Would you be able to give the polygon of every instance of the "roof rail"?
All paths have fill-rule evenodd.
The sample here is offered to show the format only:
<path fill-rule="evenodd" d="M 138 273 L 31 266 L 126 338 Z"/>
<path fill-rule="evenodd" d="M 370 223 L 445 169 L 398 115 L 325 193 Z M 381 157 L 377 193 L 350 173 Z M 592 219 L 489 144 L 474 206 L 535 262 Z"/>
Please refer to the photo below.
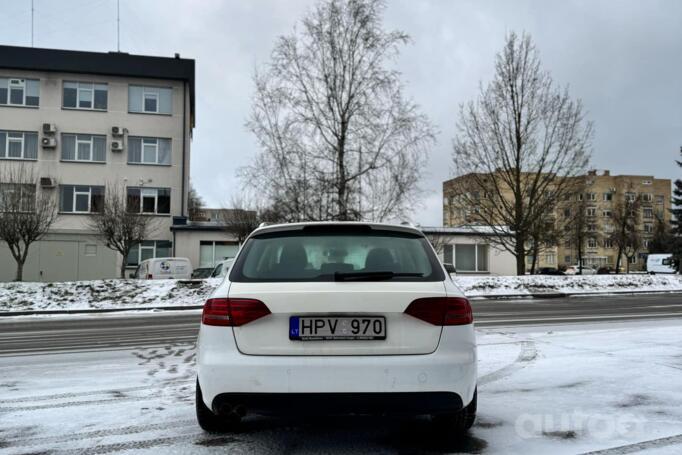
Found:
<path fill-rule="evenodd" d="M 262 228 L 267 226 L 271 224 L 272 223 L 266 222 L 261 222 L 258 227 L 258 228 Z"/>

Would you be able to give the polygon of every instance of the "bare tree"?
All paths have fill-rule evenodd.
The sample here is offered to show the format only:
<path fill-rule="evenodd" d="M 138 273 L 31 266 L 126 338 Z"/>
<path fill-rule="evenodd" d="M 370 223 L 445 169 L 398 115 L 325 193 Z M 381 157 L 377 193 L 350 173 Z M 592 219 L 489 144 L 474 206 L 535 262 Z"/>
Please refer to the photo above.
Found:
<path fill-rule="evenodd" d="M 225 230 L 233 234 L 237 237 L 239 244 L 243 243 L 250 233 L 257 228 L 260 223 L 257 210 L 247 208 L 243 198 L 239 197 L 233 197 L 230 204 L 230 208 L 225 208 L 220 211 L 220 218 Z"/>
<path fill-rule="evenodd" d="M 570 98 L 567 89 L 556 88 L 550 75 L 542 70 L 539 55 L 528 35 L 518 36 L 512 32 L 507 37 L 503 51 L 496 57 L 495 78 L 481 92 L 477 100 L 461 106 L 457 126 L 458 132 L 453 144 L 453 157 L 455 172 L 460 178 L 453 180 L 460 210 L 475 210 L 474 222 L 488 226 L 494 235 L 490 236 L 490 241 L 515 255 L 518 274 L 525 274 L 525 259 L 530 249 L 529 241 L 541 218 L 551 215 L 564 195 L 575 192 L 576 178 L 587 170 L 592 133 L 592 124 L 586 120 L 581 102 Z M 514 235 L 508 236 L 510 228 Z"/>
<path fill-rule="evenodd" d="M 15 281 L 23 281 L 23 270 L 29 251 L 30 245 L 44 237 L 54 222 L 57 214 L 56 201 L 52 194 L 44 190 L 37 191 L 39 180 L 32 171 L 22 166 L 16 167 L 7 166 L 5 170 L 0 174 L 0 240 L 6 242 L 12 255 L 16 262 L 16 268 Z"/>
<path fill-rule="evenodd" d="M 627 192 L 615 202 L 612 214 L 614 229 L 610 237 L 613 243 L 617 247 L 616 272 L 619 274 L 621 259 L 624 254 L 629 259 L 636 253 L 640 246 L 641 242 L 640 234 L 637 229 L 639 221 L 640 197 L 633 192 Z M 628 260 L 627 271 L 629 272 L 630 265 Z"/>
<path fill-rule="evenodd" d="M 567 196 L 567 200 L 561 202 L 559 206 L 563 216 L 563 232 L 562 239 L 571 249 L 571 253 L 575 252 L 578 268 L 578 274 L 582 274 L 584 263 L 585 251 L 589 240 L 593 239 L 598 242 L 598 230 L 596 220 L 596 207 L 594 213 L 589 212 L 590 208 L 586 198 L 585 186 L 581 184 L 577 186 L 578 192 Z"/>
<path fill-rule="evenodd" d="M 102 202 L 101 210 L 94 211 L 89 215 L 88 226 L 95 231 L 106 247 L 120 253 L 122 257 L 120 269 L 120 278 L 125 278 L 128 256 L 132 248 L 151 236 L 156 231 L 156 221 L 154 217 L 141 213 L 139 200 L 126 197 L 126 188 L 121 185 L 109 184 Z"/>
<path fill-rule="evenodd" d="M 189 219 L 193 221 L 197 220 L 205 204 L 203 199 L 196 190 L 191 181 L 189 185 L 188 202 L 188 211 Z"/>
<path fill-rule="evenodd" d="M 434 127 L 414 104 L 404 98 L 398 72 L 386 68 L 385 63 L 396 58 L 400 47 L 409 40 L 404 32 L 383 30 L 381 22 L 384 6 L 382 0 L 323 0 L 301 21 L 301 27 L 291 35 L 280 37 L 273 51 L 269 65 L 254 76 L 255 92 L 252 113 L 246 125 L 255 135 L 262 149 L 251 165 L 241 170 L 241 176 L 247 184 L 257 186 L 265 205 L 278 208 L 288 221 L 319 220 L 381 220 L 406 216 L 417 202 L 420 181 L 429 148 L 435 141 Z"/>

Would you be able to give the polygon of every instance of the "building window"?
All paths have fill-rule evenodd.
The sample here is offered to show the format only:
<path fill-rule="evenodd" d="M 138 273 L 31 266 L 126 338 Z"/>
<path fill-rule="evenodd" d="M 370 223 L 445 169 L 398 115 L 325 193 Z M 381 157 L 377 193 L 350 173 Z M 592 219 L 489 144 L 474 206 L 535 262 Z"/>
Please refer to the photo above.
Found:
<path fill-rule="evenodd" d="M 584 197 L 585 196 L 581 193 L 579 193 L 577 197 L 578 202 L 579 201 L 583 201 Z"/>
<path fill-rule="evenodd" d="M 172 257 L 172 241 L 159 240 L 161 241 L 144 241 L 139 244 L 134 245 L 129 252 L 127 260 L 127 267 L 137 266 L 141 262 L 147 259 L 155 258 Z"/>
<path fill-rule="evenodd" d="M 653 209 L 651 208 L 644 208 L 643 211 L 643 217 L 649 219 L 653 218 Z"/>
<path fill-rule="evenodd" d="M 66 161 L 106 162 L 106 136 L 73 134 L 62 134 L 61 160 Z"/>
<path fill-rule="evenodd" d="M 553 254 L 546 254 L 545 257 L 545 263 L 548 265 L 554 265 L 555 263 L 555 255 Z"/>
<path fill-rule="evenodd" d="M 219 262 L 223 260 L 235 257 L 238 250 L 238 245 L 230 242 L 220 241 L 200 241 L 200 267 L 214 267 Z"/>
<path fill-rule="evenodd" d="M 653 224 L 651 223 L 645 223 L 644 226 L 644 232 L 647 233 L 652 233 L 653 231 Z"/>
<path fill-rule="evenodd" d="M 627 192 L 626 194 L 625 192 L 625 200 L 628 202 L 634 202 L 636 199 L 636 194 L 631 192 Z"/>
<path fill-rule="evenodd" d="M 652 180 L 643 180 L 642 183 L 644 185 L 652 185 Z"/>
<path fill-rule="evenodd" d="M 603 201 L 612 201 L 613 197 L 613 194 L 609 192 L 610 193 L 603 193 Z"/>
<path fill-rule="evenodd" d="M 643 193 L 642 192 L 641 197 L 642 202 L 652 202 L 653 200 L 653 195 L 650 193 Z"/>
<path fill-rule="evenodd" d="M 567 219 L 571 217 L 571 209 L 569 208 L 565 208 L 563 212 L 564 217 Z"/>
<path fill-rule="evenodd" d="M 171 139 L 140 137 L 128 137 L 128 163 L 133 164 L 146 164 L 171 165 Z"/>
<path fill-rule="evenodd" d="M 652 240 L 650 239 L 645 239 L 643 242 L 643 244 L 644 248 L 648 250 L 649 249 L 652 242 Z"/>
<path fill-rule="evenodd" d="M 629 263 L 632 264 L 636 264 L 637 262 L 637 256 L 633 256 L 629 258 Z"/>
<path fill-rule="evenodd" d="M 594 238 L 589 238 L 587 241 L 587 247 L 590 248 L 597 248 L 597 240 Z"/>
<path fill-rule="evenodd" d="M 458 272 L 488 272 L 488 244 L 456 244 L 454 249 L 455 251 L 455 267 Z"/>
<path fill-rule="evenodd" d="M 588 200 L 592 201 L 596 201 L 596 193 L 587 193 L 587 196 Z"/>
<path fill-rule="evenodd" d="M 565 265 L 566 264 L 570 264 L 571 262 L 571 257 L 570 255 L 566 255 L 564 258 Z"/>
<path fill-rule="evenodd" d="M 604 239 L 603 245 L 604 243 L 604 248 L 613 248 L 613 241 L 610 239 Z"/>
<path fill-rule="evenodd" d="M 663 204 L 665 199 L 664 195 L 656 195 L 655 198 L 655 202 L 658 204 Z"/>
<path fill-rule="evenodd" d="M 60 212 L 69 213 L 92 213 L 101 211 L 103 206 L 104 198 L 104 186 L 68 185 L 60 185 Z"/>
<path fill-rule="evenodd" d="M 127 190 L 127 207 L 128 211 L 133 213 L 154 214 L 170 214 L 170 188 L 163 188 L 129 187 Z"/>
<path fill-rule="evenodd" d="M 597 230 L 597 225 L 595 224 L 588 224 L 588 226 L 587 227 L 589 232 L 596 232 Z"/>
<path fill-rule="evenodd" d="M 108 103 L 108 85 L 100 83 L 77 82 L 71 81 L 65 81 L 63 85 L 63 107 L 71 109 L 99 110 L 106 111 Z"/>
<path fill-rule="evenodd" d="M 610 218 L 612 217 L 612 211 L 610 210 L 603 210 L 602 215 L 603 217 Z"/>
<path fill-rule="evenodd" d="M 596 208 L 594 207 L 590 207 L 586 209 L 586 215 L 591 217 L 596 216 Z"/>
<path fill-rule="evenodd" d="M 31 79 L 7 78 L 0 78 L 0 105 L 17 106 L 24 106 L 35 107 L 39 106 L 39 98 L 40 84 L 39 80 Z"/>
<path fill-rule="evenodd" d="M 38 134 L 33 132 L 0 131 L 0 159 L 15 159 L 36 160 L 38 151 Z"/>
<path fill-rule="evenodd" d="M 129 85 L 129 112 L 136 113 L 141 113 L 164 114 L 170 115 L 172 112 L 172 89 L 168 88 L 140 86 Z"/>
<path fill-rule="evenodd" d="M 32 184 L 12 183 L 0 183 L 0 212 L 11 212 L 15 213 L 20 212 L 30 213 L 35 210 L 36 186 Z"/>

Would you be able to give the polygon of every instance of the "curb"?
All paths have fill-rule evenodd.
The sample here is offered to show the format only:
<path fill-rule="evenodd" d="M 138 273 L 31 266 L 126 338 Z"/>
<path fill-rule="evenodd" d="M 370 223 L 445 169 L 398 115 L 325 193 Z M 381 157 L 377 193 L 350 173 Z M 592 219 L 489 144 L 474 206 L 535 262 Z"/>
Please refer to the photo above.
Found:
<path fill-rule="evenodd" d="M 636 295 L 659 294 L 682 294 L 682 289 L 680 290 L 639 291 L 619 291 L 617 290 L 605 292 L 575 293 L 545 293 L 523 294 L 512 294 L 490 295 L 470 296 L 469 299 L 478 301 L 495 300 L 530 299 L 554 299 L 570 297 L 578 297 L 618 295 Z M 198 310 L 203 308 L 203 305 L 190 305 L 188 306 L 166 306 L 144 307 L 114 308 L 92 309 L 56 310 L 20 311 L 0 312 L 0 318 L 16 316 L 89 314 L 108 313 L 139 311 L 175 311 Z"/>
<path fill-rule="evenodd" d="M 644 291 L 625 291 L 617 290 L 601 292 L 569 293 L 544 293 L 522 294 L 479 295 L 477 296 L 470 296 L 469 299 L 476 300 L 496 300 L 519 299 L 546 299 L 572 297 L 606 296 L 613 295 L 636 295 L 659 294 L 682 294 L 682 289 L 678 290 L 666 290 Z"/>
<path fill-rule="evenodd" d="M 91 309 L 58 310 L 19 311 L 0 312 L 0 316 L 1 317 L 40 315 L 59 315 L 101 313 L 111 313 L 133 311 L 143 311 L 158 310 L 162 311 L 175 310 L 198 310 L 203 308 L 203 305 L 192 305 L 188 306 L 167 306 L 145 307 L 115 308 Z"/>

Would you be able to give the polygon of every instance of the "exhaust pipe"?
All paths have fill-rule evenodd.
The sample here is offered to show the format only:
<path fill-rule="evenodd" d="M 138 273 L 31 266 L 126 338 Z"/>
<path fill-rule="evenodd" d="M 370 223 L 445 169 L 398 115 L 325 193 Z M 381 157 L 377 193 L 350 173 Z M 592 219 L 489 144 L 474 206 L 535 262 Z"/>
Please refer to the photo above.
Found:
<path fill-rule="evenodd" d="M 218 408 L 218 414 L 223 417 L 230 419 L 240 419 L 246 415 L 246 410 L 245 406 L 241 404 L 233 405 L 229 403 L 222 403 Z"/>

